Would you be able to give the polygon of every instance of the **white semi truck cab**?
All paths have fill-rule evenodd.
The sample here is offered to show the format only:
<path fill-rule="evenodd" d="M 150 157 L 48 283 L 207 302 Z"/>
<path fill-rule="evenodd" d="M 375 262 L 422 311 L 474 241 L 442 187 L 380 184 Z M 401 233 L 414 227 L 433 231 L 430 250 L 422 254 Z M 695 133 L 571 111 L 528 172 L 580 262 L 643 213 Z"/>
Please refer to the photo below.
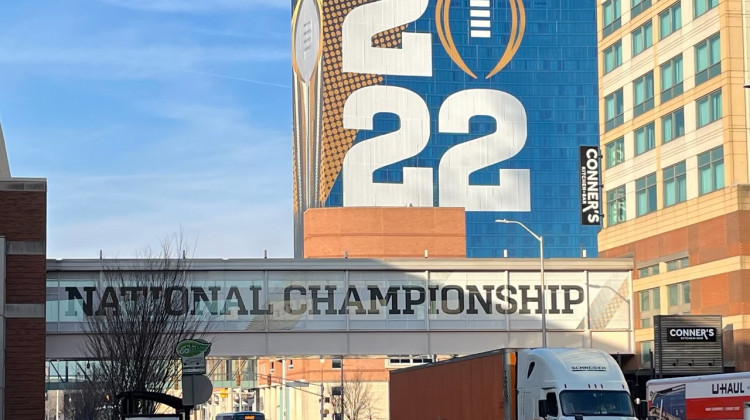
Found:
<path fill-rule="evenodd" d="M 636 420 L 627 384 L 620 368 L 614 359 L 604 351 L 595 349 L 567 348 L 538 348 L 540 349 L 519 350 L 517 354 L 516 379 L 516 404 L 517 416 L 506 416 L 506 418 L 521 420 L 532 420 L 542 418 L 549 420 L 580 420 L 584 419 L 609 420 Z M 515 369 L 506 369 L 507 374 Z"/>

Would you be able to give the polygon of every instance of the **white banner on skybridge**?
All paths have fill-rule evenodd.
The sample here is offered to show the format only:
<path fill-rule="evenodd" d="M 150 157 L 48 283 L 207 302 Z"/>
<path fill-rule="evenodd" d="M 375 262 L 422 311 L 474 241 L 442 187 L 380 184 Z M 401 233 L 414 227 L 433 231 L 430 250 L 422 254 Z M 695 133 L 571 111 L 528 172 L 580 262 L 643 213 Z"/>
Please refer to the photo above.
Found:
<path fill-rule="evenodd" d="M 532 330 L 541 328 L 540 281 L 539 272 L 456 272 L 354 271 L 234 271 L 230 272 L 192 272 L 190 287 L 162 289 L 108 285 L 96 272 L 66 273 L 65 279 L 49 279 L 47 291 L 47 311 L 48 331 L 83 331 L 84 317 L 123 312 L 126 301 L 144 296 L 161 297 L 175 316 L 187 313 L 207 319 L 214 332 L 245 331 L 266 331 L 441 330 Z M 570 271 L 545 273 L 547 289 L 546 307 L 548 328 L 554 330 L 631 330 L 630 305 L 631 288 L 629 271 L 600 272 Z"/>

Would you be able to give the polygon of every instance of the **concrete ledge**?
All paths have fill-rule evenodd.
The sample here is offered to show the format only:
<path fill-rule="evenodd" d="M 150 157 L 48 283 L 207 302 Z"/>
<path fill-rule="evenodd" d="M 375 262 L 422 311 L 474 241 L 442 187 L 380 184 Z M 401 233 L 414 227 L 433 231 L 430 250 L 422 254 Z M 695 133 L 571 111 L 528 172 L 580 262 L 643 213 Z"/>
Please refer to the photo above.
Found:
<path fill-rule="evenodd" d="M 7 255 L 46 255 L 46 242 L 42 241 L 7 241 L 6 244 L 7 249 L 6 252 Z"/>
<path fill-rule="evenodd" d="M 0 179 L 0 191 L 47 191 L 47 180 L 44 178 L 12 178 L 8 179 Z"/>
<path fill-rule="evenodd" d="M 6 304 L 5 309 L 5 318 L 45 318 L 45 304 Z"/>

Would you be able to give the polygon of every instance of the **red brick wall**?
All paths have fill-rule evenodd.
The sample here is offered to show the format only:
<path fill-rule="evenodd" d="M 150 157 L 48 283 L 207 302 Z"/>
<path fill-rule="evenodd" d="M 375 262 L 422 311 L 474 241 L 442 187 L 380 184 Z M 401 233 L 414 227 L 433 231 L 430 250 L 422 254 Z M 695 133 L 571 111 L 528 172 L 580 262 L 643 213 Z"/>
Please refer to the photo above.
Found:
<path fill-rule="evenodd" d="M 7 267 L 6 272 L 7 281 L 6 288 L 6 304 L 13 304 L 46 303 L 46 257 L 43 255 L 7 255 L 6 260 Z"/>
<path fill-rule="evenodd" d="M 44 318 L 6 318 L 6 333 L 4 338 L 6 350 L 5 369 L 5 419 L 38 419 L 44 418 L 45 404 L 45 377 L 46 327 Z M 0 236 L 4 236 L 7 242 L 21 241 L 46 242 L 46 191 L 14 191 L 0 190 Z M 46 255 L 6 255 L 6 304 L 30 304 L 45 305 L 46 297 Z M 33 181 L 38 184 L 45 181 Z M 11 180 L 15 183 L 23 181 Z"/>
<path fill-rule="evenodd" d="M 741 255 L 750 255 L 750 211 L 738 211 L 624 245 L 600 251 L 600 257 L 632 257 L 636 266 L 640 263 L 681 252 L 688 251 L 690 267 Z M 690 281 L 691 314 L 711 314 L 725 316 L 750 315 L 750 270 L 742 270 L 738 264 L 736 270 L 716 275 L 684 277 Z M 725 361 L 734 361 L 737 371 L 750 371 L 750 330 L 738 330 L 729 324 L 724 331 L 725 338 L 724 343 Z M 639 327 L 640 316 L 638 294 L 634 298 L 634 306 L 635 326 Z M 638 269 L 634 273 L 635 282 L 638 283 Z M 661 308 L 664 314 L 666 308 Z"/>
<path fill-rule="evenodd" d="M 450 257 L 461 258 L 466 256 L 465 213 L 464 208 L 370 207 L 346 207 L 309 209 L 304 213 L 304 258 L 343 258 L 345 253 L 352 258 L 423 257 L 426 249 L 429 257 Z"/>
<path fill-rule="evenodd" d="M 8 318 L 6 322 L 5 409 L 5 419 L 43 419 L 45 407 L 45 340 L 46 336 L 45 325 L 45 320 L 40 318 L 33 319 L 27 318 Z"/>
<path fill-rule="evenodd" d="M 46 241 L 46 192 L 40 191 L 0 191 L 0 235 L 11 241 Z"/>
<path fill-rule="evenodd" d="M 623 245 L 608 249 L 600 249 L 599 255 L 604 258 L 625 257 L 633 256 L 636 266 L 641 262 L 688 250 L 691 266 L 697 265 L 739 255 L 750 255 L 750 211 L 738 211 L 709 220 Z"/>

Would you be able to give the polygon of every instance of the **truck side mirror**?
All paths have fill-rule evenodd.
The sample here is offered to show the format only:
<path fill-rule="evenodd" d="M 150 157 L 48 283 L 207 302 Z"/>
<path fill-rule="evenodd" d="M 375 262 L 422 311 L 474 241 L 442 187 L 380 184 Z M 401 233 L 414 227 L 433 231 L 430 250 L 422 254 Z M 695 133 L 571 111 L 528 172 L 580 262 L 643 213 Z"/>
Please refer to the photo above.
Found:
<path fill-rule="evenodd" d="M 640 419 L 645 419 L 649 418 L 648 413 L 648 402 L 644 400 L 642 400 L 637 402 L 636 413 L 637 417 Z M 653 417 L 655 416 L 650 416 Z"/>
<path fill-rule="evenodd" d="M 545 400 L 539 400 L 538 403 L 538 411 L 539 417 L 544 418 L 546 418 L 547 414 L 547 401 Z"/>

